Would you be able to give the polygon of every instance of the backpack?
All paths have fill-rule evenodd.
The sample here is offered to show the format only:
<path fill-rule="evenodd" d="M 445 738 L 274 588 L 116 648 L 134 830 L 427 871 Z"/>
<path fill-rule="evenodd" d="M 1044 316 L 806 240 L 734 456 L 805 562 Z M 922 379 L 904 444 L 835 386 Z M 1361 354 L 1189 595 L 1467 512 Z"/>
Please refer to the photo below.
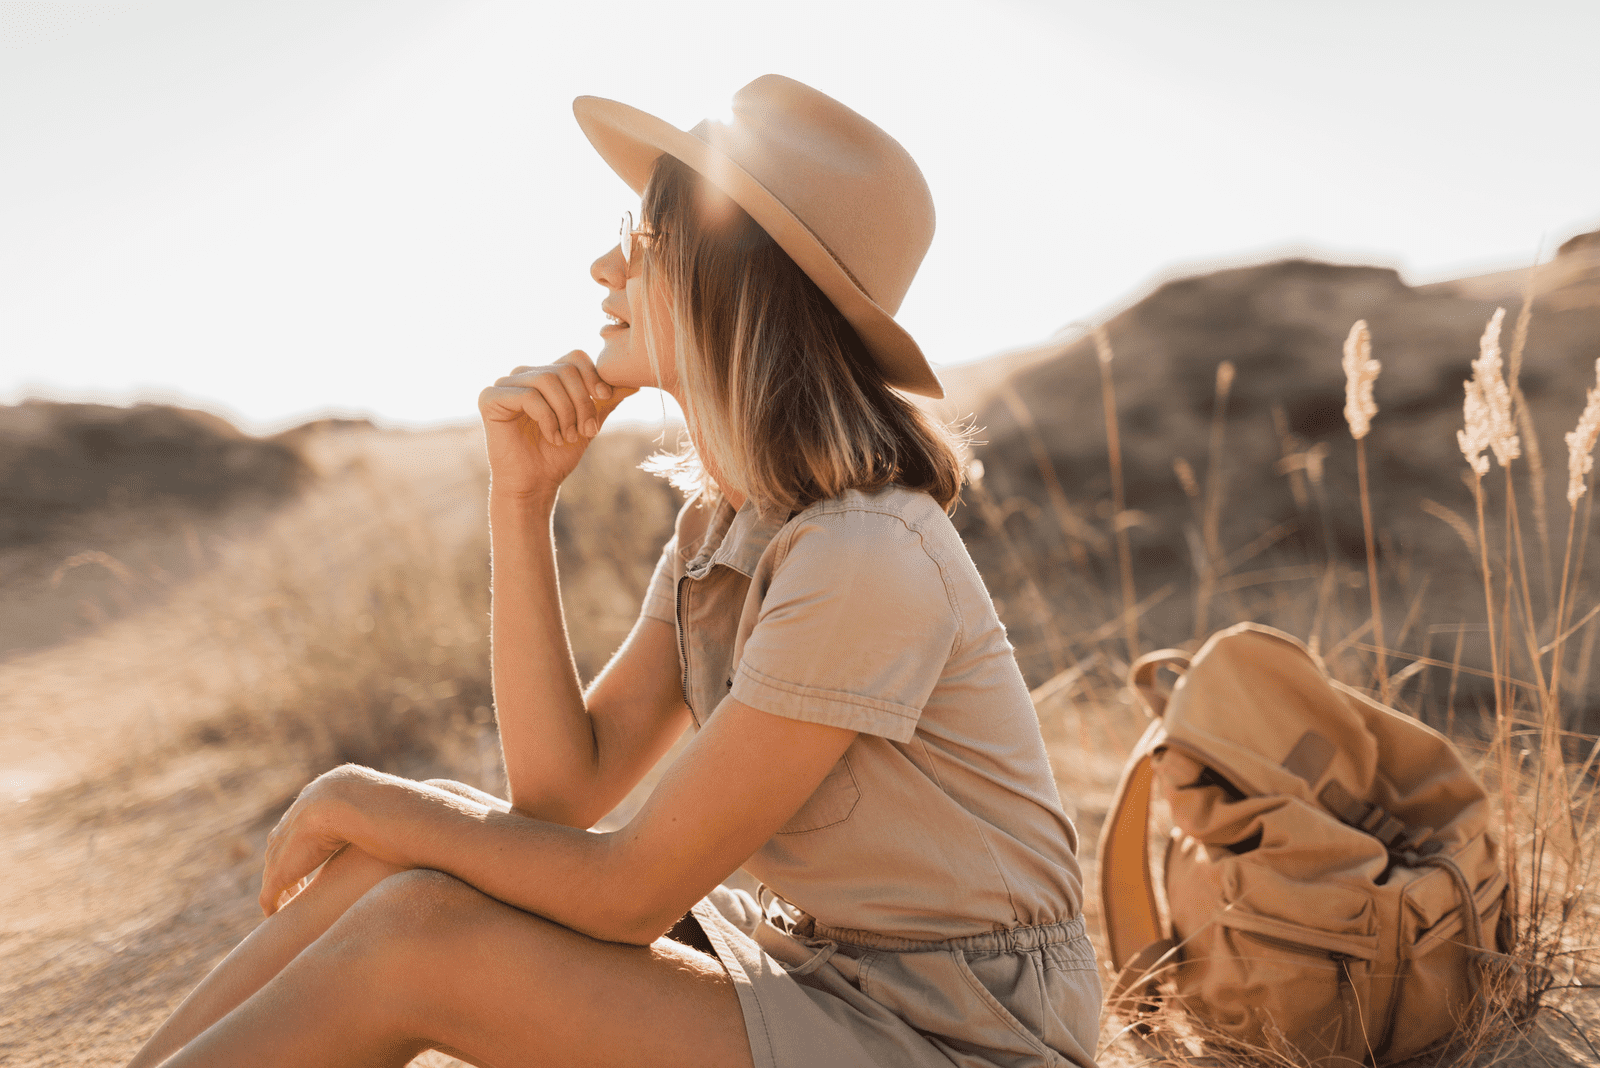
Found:
<path fill-rule="evenodd" d="M 1245 622 L 1214 634 L 1193 657 L 1169 649 L 1142 657 L 1129 668 L 1130 683 L 1155 718 L 1124 769 L 1099 845 L 1100 894 L 1111 959 L 1119 974 L 1109 1007 L 1125 1019 L 1146 1020 L 1157 985 L 1212 1047 L 1271 1051 L 1293 1062 L 1385 1064 L 1407 1058 L 1451 1036 L 1465 1020 L 1478 990 L 1480 961 L 1510 948 L 1507 890 L 1484 790 L 1444 735 L 1330 678 L 1319 659 L 1295 638 L 1264 626 Z M 1150 866 L 1149 817 L 1152 779 L 1168 802 L 1175 826 L 1165 848 L 1162 881 L 1171 925 L 1163 927 Z M 1157 692 L 1155 673 L 1164 666 L 1183 672 L 1168 698 Z"/>

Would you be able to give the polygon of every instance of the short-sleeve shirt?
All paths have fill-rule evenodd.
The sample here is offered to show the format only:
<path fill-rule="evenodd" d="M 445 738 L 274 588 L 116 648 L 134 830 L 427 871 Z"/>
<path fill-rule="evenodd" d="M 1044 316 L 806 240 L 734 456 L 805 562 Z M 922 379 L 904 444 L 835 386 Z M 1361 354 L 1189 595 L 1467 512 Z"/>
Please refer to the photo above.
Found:
<path fill-rule="evenodd" d="M 730 697 L 767 713 L 859 731 L 843 757 L 792 819 L 744 864 L 745 870 L 823 926 L 925 941 L 1070 920 L 1081 911 L 1082 889 L 1075 829 L 1062 810 L 1029 694 L 983 582 L 944 510 L 926 493 L 892 485 L 873 492 L 851 491 L 788 516 L 761 516 L 750 502 L 736 513 L 727 503 L 691 500 L 682 511 L 647 592 L 642 614 L 677 627 L 685 698 L 699 727 Z M 759 756 L 780 763 L 781 752 Z"/>

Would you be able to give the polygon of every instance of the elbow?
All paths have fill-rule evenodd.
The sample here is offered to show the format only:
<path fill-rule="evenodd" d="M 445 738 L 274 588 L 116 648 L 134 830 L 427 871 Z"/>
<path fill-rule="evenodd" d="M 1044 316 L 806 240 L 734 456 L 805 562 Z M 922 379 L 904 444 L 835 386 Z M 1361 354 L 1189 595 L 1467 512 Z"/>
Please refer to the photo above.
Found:
<path fill-rule="evenodd" d="M 519 813 L 544 822 L 582 829 L 589 829 L 609 811 L 601 808 L 575 786 L 553 791 L 547 782 L 520 781 L 508 778 L 508 799 L 512 808 Z"/>
<path fill-rule="evenodd" d="M 636 907 L 625 910 L 611 930 L 604 940 L 643 947 L 648 946 L 668 934 L 682 917 L 684 911 L 666 912 Z"/>
<path fill-rule="evenodd" d="M 673 892 L 668 882 L 640 865 L 631 853 L 626 834 L 595 834 L 606 858 L 596 868 L 596 885 L 605 889 L 590 898 L 592 913 L 580 930 L 591 937 L 604 941 L 637 946 L 648 946 L 668 933 L 693 903 L 684 904 L 681 893 Z"/>
<path fill-rule="evenodd" d="M 596 924 L 594 929 L 583 932 L 597 940 L 640 947 L 648 947 L 672 930 L 682 914 L 666 919 L 656 915 L 642 915 L 633 910 L 627 910 Z"/>

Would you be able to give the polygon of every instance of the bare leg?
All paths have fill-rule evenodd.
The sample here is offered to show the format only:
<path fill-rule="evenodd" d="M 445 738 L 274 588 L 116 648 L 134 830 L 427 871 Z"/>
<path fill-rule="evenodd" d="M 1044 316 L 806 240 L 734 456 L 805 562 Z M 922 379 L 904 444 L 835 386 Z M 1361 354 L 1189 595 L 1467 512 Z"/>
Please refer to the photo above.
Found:
<path fill-rule="evenodd" d="M 259 926 L 211 971 L 137 1054 L 127 1068 L 147 1068 L 158 1064 L 246 1000 L 328 929 L 353 904 L 385 878 L 404 870 L 381 862 L 351 846 L 330 860 L 299 895 Z M 451 780 L 430 780 L 430 785 L 455 792 L 492 807 L 509 808 L 505 801 Z"/>
<path fill-rule="evenodd" d="M 716 960 L 665 938 L 646 948 L 597 941 L 496 901 L 446 874 L 414 869 L 384 880 L 266 985 L 165 1063 L 171 1068 L 205 1065 L 403 1065 L 424 1048 L 443 1048 L 481 1065 L 519 1064 L 748 1066 L 752 1063 L 741 1012 L 731 980 Z"/>
<path fill-rule="evenodd" d="M 325 932 L 352 904 L 385 878 L 400 871 L 350 846 L 328 861 L 312 882 L 284 907 L 263 922 L 208 974 L 136 1055 L 127 1068 L 144 1068 L 157 1065 L 248 998 L 276 975 L 305 948 Z"/>

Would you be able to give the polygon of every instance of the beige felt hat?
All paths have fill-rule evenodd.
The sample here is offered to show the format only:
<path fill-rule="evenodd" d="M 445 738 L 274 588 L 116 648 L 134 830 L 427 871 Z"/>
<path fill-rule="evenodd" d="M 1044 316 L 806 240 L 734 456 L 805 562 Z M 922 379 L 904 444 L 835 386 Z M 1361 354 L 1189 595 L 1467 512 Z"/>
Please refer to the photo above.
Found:
<path fill-rule="evenodd" d="M 905 149 L 877 126 L 825 94 L 786 77 L 765 74 L 733 96 L 730 120 L 707 119 L 687 132 L 626 104 L 590 96 L 576 98 L 573 107 L 580 127 L 602 157 L 631 188 L 642 194 L 656 158 L 666 152 L 693 168 L 743 207 L 812 279 L 858 333 L 893 387 L 940 399 L 944 390 L 915 341 L 893 319 L 931 242 L 935 212 L 925 179 Z"/>

